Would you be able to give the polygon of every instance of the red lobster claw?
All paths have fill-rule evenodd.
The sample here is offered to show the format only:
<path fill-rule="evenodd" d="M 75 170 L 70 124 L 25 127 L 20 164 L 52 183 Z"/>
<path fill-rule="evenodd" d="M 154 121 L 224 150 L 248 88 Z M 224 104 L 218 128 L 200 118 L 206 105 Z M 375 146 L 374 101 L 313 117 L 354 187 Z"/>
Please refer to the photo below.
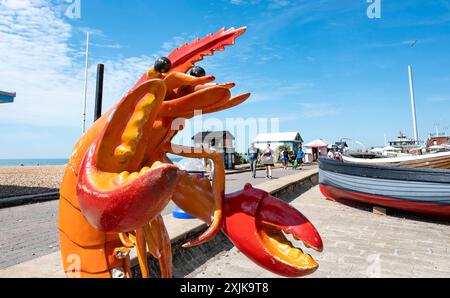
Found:
<path fill-rule="evenodd" d="M 288 277 L 301 277 L 312 273 L 319 267 L 310 255 L 304 254 L 302 250 L 294 247 L 287 239 L 284 234 L 289 234 L 303 242 L 305 246 L 320 252 L 323 248 L 322 240 L 319 234 L 311 222 L 296 209 L 284 202 L 271 196 L 267 192 L 253 188 L 249 183 L 242 191 L 226 196 L 224 211 L 224 226 L 223 230 L 239 250 L 256 263 L 266 269 L 276 274 Z"/>
<path fill-rule="evenodd" d="M 95 165 L 96 156 L 94 155 L 96 147 L 94 143 L 83 161 L 79 175 L 77 187 L 78 202 L 83 214 L 89 223 L 99 231 L 120 233 L 135 230 L 147 224 L 162 212 L 167 205 L 175 189 L 178 179 L 178 167 L 168 164 L 162 164 L 152 168 L 126 183 L 122 185 L 114 185 L 114 181 L 118 175 L 101 172 Z M 110 175 L 112 179 L 104 179 L 103 177 L 109 178 Z"/>

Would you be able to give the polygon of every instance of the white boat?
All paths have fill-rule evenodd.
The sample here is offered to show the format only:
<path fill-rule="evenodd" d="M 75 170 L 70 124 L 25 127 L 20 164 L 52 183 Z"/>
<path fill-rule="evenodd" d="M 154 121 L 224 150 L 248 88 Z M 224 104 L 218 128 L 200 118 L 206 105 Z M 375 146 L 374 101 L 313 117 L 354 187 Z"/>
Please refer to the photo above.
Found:
<path fill-rule="evenodd" d="M 320 159 L 320 165 L 319 180 L 321 192 L 328 198 L 335 201 L 354 201 L 367 204 L 397 209 L 447 220 L 450 218 L 450 171 L 445 169 L 420 169 L 354 164 L 328 159 Z"/>
<path fill-rule="evenodd" d="M 371 159 L 363 158 L 357 158 L 349 156 L 344 155 L 343 158 L 344 162 L 348 163 L 368 165 L 388 166 L 393 167 L 425 168 L 444 169 L 450 169 L 450 151 L 444 152 L 430 154 L 418 155 L 412 155 L 396 157 L 384 158 L 375 158 Z"/>

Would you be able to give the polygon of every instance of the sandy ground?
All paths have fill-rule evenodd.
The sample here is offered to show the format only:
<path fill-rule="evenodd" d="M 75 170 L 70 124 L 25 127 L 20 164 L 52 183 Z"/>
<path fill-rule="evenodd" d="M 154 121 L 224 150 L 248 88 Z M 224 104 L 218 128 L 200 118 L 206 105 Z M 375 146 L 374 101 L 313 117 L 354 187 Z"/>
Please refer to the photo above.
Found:
<path fill-rule="evenodd" d="M 65 166 L 30 166 L 28 167 L 0 167 L 0 199 L 18 196 L 53 192 L 57 192 L 58 190 L 64 174 Z M 237 166 L 235 170 L 239 170 L 248 167 L 248 165 L 241 166 Z"/>
<path fill-rule="evenodd" d="M 38 167 L 0 167 L 0 199 L 10 197 L 23 195 L 36 194 L 58 191 L 64 172 L 65 166 L 40 166 Z"/>

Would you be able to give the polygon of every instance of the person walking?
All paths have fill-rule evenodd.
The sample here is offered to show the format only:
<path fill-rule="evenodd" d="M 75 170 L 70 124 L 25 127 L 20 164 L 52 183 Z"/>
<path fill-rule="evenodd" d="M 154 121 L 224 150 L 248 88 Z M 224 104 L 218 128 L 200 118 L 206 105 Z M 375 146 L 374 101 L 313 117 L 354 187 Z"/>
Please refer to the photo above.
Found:
<path fill-rule="evenodd" d="M 288 170 L 289 154 L 288 150 L 287 149 L 286 147 L 282 152 L 282 156 L 281 160 L 283 164 L 284 168 L 284 170 Z"/>
<path fill-rule="evenodd" d="M 333 151 L 331 149 L 328 153 L 328 157 L 327 155 L 328 159 L 334 159 L 335 155 Z"/>
<path fill-rule="evenodd" d="M 274 167 L 274 160 L 275 160 L 274 156 L 274 152 L 271 148 L 269 143 L 266 148 L 263 152 L 261 156 L 262 159 L 266 169 L 267 178 L 272 179 L 272 167 Z"/>
<path fill-rule="evenodd" d="M 299 167 L 299 169 L 301 169 L 303 162 L 304 157 L 304 153 L 302 149 L 302 147 L 299 147 L 298 151 L 297 152 L 297 160 Z"/>
<path fill-rule="evenodd" d="M 213 181 L 214 177 L 214 162 L 211 158 L 209 161 L 210 170 L 210 174 L 209 177 L 210 181 Z M 215 146 L 215 139 L 210 140 L 209 153 L 213 153 L 217 152 L 217 151 L 214 146 Z"/>
<path fill-rule="evenodd" d="M 254 143 L 252 143 L 250 147 L 248 149 L 248 153 L 251 171 L 252 171 L 252 176 L 254 179 L 256 178 L 257 164 L 258 159 L 260 155 L 260 149 L 256 147 Z"/>

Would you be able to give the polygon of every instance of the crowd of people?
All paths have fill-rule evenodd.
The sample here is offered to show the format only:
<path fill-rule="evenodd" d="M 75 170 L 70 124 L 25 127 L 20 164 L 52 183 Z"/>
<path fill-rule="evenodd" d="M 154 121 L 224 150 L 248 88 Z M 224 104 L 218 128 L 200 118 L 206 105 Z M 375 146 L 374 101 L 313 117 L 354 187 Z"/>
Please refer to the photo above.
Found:
<path fill-rule="evenodd" d="M 262 150 L 256 147 L 254 143 L 252 143 L 248 150 L 248 155 L 252 173 L 253 178 L 256 178 L 256 171 L 258 162 L 262 163 L 265 167 L 266 172 L 266 176 L 268 179 L 272 179 L 272 169 L 275 165 L 276 158 L 275 151 L 272 149 L 270 144 L 267 144 L 266 149 Z M 301 169 L 301 165 L 303 164 L 304 153 L 301 147 L 297 152 L 289 152 L 286 147 L 280 154 L 280 160 L 282 163 L 285 170 L 289 169 L 291 165 L 295 169 Z"/>

